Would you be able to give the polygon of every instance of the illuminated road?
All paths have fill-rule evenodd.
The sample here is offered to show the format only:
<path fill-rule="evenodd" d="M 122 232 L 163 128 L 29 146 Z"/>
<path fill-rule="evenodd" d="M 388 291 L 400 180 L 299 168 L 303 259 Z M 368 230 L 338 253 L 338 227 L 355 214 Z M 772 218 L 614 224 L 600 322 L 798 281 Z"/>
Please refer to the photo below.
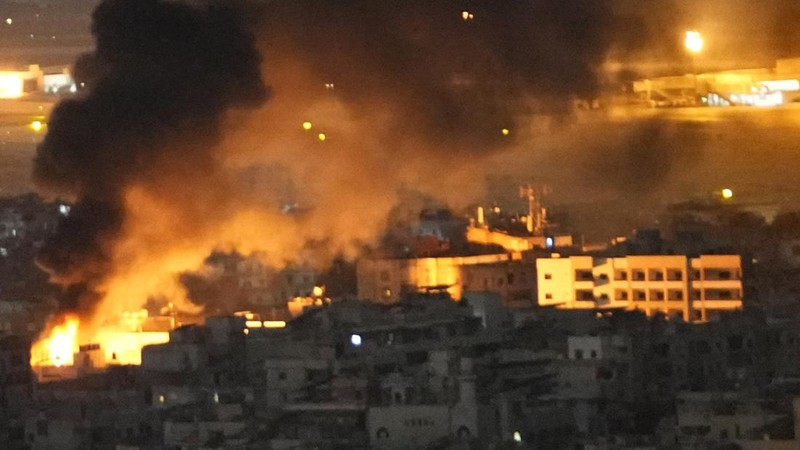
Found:
<path fill-rule="evenodd" d="M 30 125 L 34 121 L 48 115 L 53 105 L 53 101 L 47 98 L 39 100 L 0 100 L 0 196 L 10 195 L 31 190 L 30 175 L 36 143 L 43 137 L 44 132 L 35 132 Z"/>

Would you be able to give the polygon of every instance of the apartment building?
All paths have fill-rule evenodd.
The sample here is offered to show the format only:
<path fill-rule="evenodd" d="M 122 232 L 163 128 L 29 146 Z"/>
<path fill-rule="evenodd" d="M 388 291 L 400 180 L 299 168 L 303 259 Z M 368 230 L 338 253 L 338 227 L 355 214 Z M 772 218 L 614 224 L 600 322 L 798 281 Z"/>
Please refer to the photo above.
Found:
<path fill-rule="evenodd" d="M 709 321 L 721 312 L 739 309 L 742 305 L 742 281 L 741 260 L 738 255 L 702 255 L 696 258 L 691 258 L 684 255 L 638 255 L 623 257 L 603 257 L 583 256 L 540 258 L 537 262 L 538 302 L 540 306 L 552 306 L 568 309 L 618 308 L 643 310 L 649 317 L 657 313 L 680 316 L 686 321 Z"/>
<path fill-rule="evenodd" d="M 381 303 L 393 303 L 398 301 L 404 292 L 423 291 L 427 289 L 446 288 L 450 295 L 459 302 L 465 291 L 489 291 L 499 293 L 507 306 L 524 303 L 527 298 L 529 304 L 534 291 L 533 265 L 522 261 L 521 253 L 498 253 L 466 256 L 453 256 L 432 258 L 378 259 L 364 259 L 359 261 L 357 265 L 358 297 Z"/>

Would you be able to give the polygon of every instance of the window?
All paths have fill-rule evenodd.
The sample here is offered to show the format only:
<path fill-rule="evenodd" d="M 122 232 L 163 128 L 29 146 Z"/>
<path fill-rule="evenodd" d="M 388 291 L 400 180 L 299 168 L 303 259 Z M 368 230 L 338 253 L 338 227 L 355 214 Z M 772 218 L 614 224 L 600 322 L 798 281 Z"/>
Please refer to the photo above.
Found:
<path fill-rule="evenodd" d="M 574 359 L 581 360 L 579 359 L 583 359 L 583 351 L 579 349 L 578 349 L 574 351 Z"/>
<path fill-rule="evenodd" d="M 279 372 L 278 376 L 279 380 L 286 380 L 287 378 L 287 376 L 285 372 Z"/>
<path fill-rule="evenodd" d="M 546 293 L 545 296 L 546 299 L 551 300 L 553 298 L 553 294 L 551 293 Z"/>
<path fill-rule="evenodd" d="M 593 281 L 594 279 L 592 272 L 589 270 L 576 270 L 575 275 L 575 280 L 578 281 Z"/>
<path fill-rule="evenodd" d="M 645 273 L 641 270 L 635 270 L 633 271 L 632 272 L 632 277 L 634 281 L 645 281 Z"/>
<path fill-rule="evenodd" d="M 544 279 L 549 280 L 553 279 L 552 278 L 552 274 L 547 273 L 545 274 L 544 275 Z"/>
<path fill-rule="evenodd" d="M 575 298 L 580 301 L 593 301 L 594 299 L 594 295 L 592 290 L 577 290 L 575 294 Z"/>
<path fill-rule="evenodd" d="M 507 276 L 507 284 L 509 285 L 513 285 L 514 283 L 514 274 L 512 273 L 508 273 Z"/>
<path fill-rule="evenodd" d="M 635 300 L 640 301 L 646 300 L 646 296 L 645 291 L 641 290 L 635 290 L 633 295 Z"/>
<path fill-rule="evenodd" d="M 39 436 L 48 436 L 48 424 L 47 420 L 38 420 L 36 424 L 37 434 Z"/>
<path fill-rule="evenodd" d="M 384 427 L 382 427 L 377 430 L 376 434 L 376 438 L 380 440 L 381 439 L 387 439 L 389 438 L 389 434 L 388 430 Z"/>
<path fill-rule="evenodd" d="M 731 277 L 731 272 L 726 270 L 724 270 L 719 272 L 719 278 L 723 280 L 729 280 Z"/>
<path fill-rule="evenodd" d="M 652 281 L 663 281 L 664 277 L 663 274 L 664 273 L 659 270 L 650 270 L 649 273 L 649 280 Z"/>
<path fill-rule="evenodd" d="M 627 280 L 628 276 L 626 271 L 619 270 L 615 272 L 615 279 L 616 281 L 620 281 Z"/>
<path fill-rule="evenodd" d="M 595 350 L 591 350 L 590 357 L 592 359 L 596 359 L 597 357 L 597 352 Z"/>

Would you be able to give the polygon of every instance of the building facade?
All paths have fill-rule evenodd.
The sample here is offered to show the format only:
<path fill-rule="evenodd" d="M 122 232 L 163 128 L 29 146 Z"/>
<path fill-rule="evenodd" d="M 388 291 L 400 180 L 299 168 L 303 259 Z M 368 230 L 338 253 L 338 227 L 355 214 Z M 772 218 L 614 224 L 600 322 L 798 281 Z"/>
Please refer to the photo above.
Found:
<path fill-rule="evenodd" d="M 742 307 L 742 281 L 741 260 L 738 255 L 703 255 L 696 258 L 690 258 L 684 255 L 643 255 L 612 258 L 586 256 L 539 258 L 537 262 L 538 305 L 570 309 L 616 308 L 643 310 L 649 317 L 660 312 L 668 316 L 677 315 L 687 321 L 707 321 L 713 319 L 719 312 L 736 310 Z"/>

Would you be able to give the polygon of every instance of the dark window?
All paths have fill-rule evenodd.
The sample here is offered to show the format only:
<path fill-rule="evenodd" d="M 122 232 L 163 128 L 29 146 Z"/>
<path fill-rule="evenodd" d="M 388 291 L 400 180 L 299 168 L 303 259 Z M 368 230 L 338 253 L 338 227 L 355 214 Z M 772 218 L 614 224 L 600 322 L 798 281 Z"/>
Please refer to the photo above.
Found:
<path fill-rule="evenodd" d="M 742 349 L 744 340 L 742 335 L 732 335 L 727 338 L 728 349 L 730 350 L 737 351 Z"/>
<path fill-rule="evenodd" d="M 48 424 L 47 420 L 38 420 L 36 424 L 37 434 L 39 436 L 48 436 Z"/>
<path fill-rule="evenodd" d="M 514 274 L 512 273 L 508 273 L 507 276 L 507 284 L 512 285 L 514 284 Z"/>
<path fill-rule="evenodd" d="M 613 372 L 611 369 L 604 367 L 598 367 L 596 371 L 596 379 L 599 380 L 611 380 L 613 377 Z"/>
<path fill-rule="evenodd" d="M 388 430 L 384 427 L 382 427 L 377 431 L 376 435 L 377 439 L 387 439 L 389 438 L 389 434 Z"/>
<path fill-rule="evenodd" d="M 583 351 L 581 350 L 576 350 L 575 349 L 574 354 L 575 359 L 579 359 L 577 360 L 583 359 Z"/>
<path fill-rule="evenodd" d="M 549 280 L 553 279 L 552 278 L 552 274 L 547 273 L 545 274 L 544 275 L 544 279 Z"/>
<path fill-rule="evenodd" d="M 592 350 L 590 354 L 590 357 L 593 359 L 597 358 L 597 352 L 594 350 Z"/>

